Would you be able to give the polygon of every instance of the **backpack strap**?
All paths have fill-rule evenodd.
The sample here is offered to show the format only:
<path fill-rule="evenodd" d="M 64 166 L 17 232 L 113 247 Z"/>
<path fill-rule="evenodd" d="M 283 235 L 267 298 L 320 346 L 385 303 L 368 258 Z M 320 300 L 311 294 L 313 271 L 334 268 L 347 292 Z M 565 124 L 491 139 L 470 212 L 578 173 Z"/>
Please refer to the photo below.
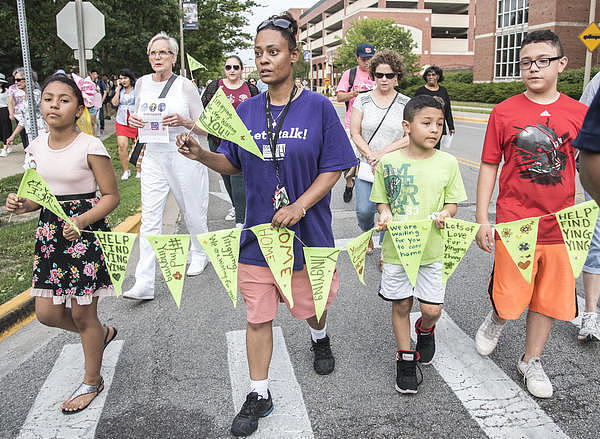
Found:
<path fill-rule="evenodd" d="M 348 91 L 349 93 L 352 89 L 356 76 L 357 71 L 357 67 L 353 67 L 355 68 L 351 68 L 349 74 L 349 86 Z M 349 107 L 349 101 L 345 101 L 346 111 L 348 111 Z"/>

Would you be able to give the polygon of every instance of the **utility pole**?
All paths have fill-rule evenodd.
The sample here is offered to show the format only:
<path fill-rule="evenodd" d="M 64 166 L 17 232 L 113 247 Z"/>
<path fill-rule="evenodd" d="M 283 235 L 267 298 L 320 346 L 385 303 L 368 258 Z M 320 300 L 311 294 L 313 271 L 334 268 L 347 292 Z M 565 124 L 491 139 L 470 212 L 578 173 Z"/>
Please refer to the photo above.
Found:
<path fill-rule="evenodd" d="M 183 7 L 182 0 L 179 1 L 180 13 L 180 74 L 184 77 L 186 77 L 185 61 L 184 48 L 184 40 L 183 17 Z"/>
<path fill-rule="evenodd" d="M 23 64 L 27 91 L 27 100 L 29 116 L 29 139 L 32 140 L 37 137 L 38 133 L 35 112 L 34 87 L 28 41 L 27 23 L 24 0 L 17 0 L 17 9 L 19 25 Z"/>
<path fill-rule="evenodd" d="M 84 79 L 87 75 L 87 69 L 85 53 L 85 44 L 83 24 L 83 9 L 82 0 L 75 0 L 75 12 L 76 16 L 77 36 L 79 59 L 79 75 Z"/>
<path fill-rule="evenodd" d="M 591 73 L 592 53 L 590 50 L 586 50 L 584 77 L 583 88 L 585 89 L 590 80 Z M 596 0 L 590 0 L 590 9 L 589 18 L 588 22 L 591 23 L 595 22 L 596 8 Z"/>

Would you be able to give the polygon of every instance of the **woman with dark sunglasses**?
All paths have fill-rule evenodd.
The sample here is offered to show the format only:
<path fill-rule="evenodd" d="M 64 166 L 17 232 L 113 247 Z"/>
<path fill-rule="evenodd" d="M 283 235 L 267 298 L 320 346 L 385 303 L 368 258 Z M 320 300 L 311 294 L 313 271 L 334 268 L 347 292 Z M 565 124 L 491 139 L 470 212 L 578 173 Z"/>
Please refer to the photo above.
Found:
<path fill-rule="evenodd" d="M 202 95 L 202 103 L 205 108 L 213 97 L 220 86 L 232 104 L 236 108 L 242 102 L 251 97 L 259 94 L 258 88 L 249 82 L 242 80 L 243 64 L 240 58 L 236 55 L 231 55 L 226 58 L 224 68 L 225 77 L 211 82 Z M 232 207 L 224 219 L 229 221 L 235 220 L 236 227 L 242 227 L 245 219 L 246 201 L 245 197 L 243 176 L 242 174 L 232 175 L 221 174 L 224 184 L 232 203 Z M 211 151 L 216 152 L 221 140 L 221 139 L 209 134 L 208 139 L 209 147 Z"/>
<path fill-rule="evenodd" d="M 359 152 L 360 165 L 355 183 L 356 191 L 356 210 L 358 225 L 364 233 L 374 227 L 374 218 L 376 211 L 376 204 L 370 201 L 370 197 L 374 176 L 373 172 L 383 155 L 408 145 L 408 137 L 404 137 L 402 125 L 404 106 L 411 99 L 397 92 L 395 88 L 404 75 L 405 69 L 401 55 L 391 50 L 384 50 L 376 53 L 370 61 L 369 74 L 376 84 L 375 88 L 368 92 L 358 95 L 353 103 L 350 124 L 351 137 Z M 374 245 L 371 238 L 367 250 L 367 254 L 372 253 Z"/>
<path fill-rule="evenodd" d="M 332 102 L 320 94 L 294 86 L 293 67 L 300 56 L 296 41 L 297 23 L 290 14 L 270 18 L 258 26 L 254 49 L 256 66 L 261 78 L 268 86 L 268 91 L 241 103 L 237 109 L 240 117 L 251 133 L 263 155 L 264 161 L 229 141 L 222 141 L 217 153 L 202 150 L 193 138 L 179 137 L 179 151 L 188 158 L 196 160 L 221 173 L 234 174 L 243 171 L 247 201 L 245 228 L 269 222 L 273 228 L 287 228 L 296 232 L 293 246 L 294 264 L 291 284 L 293 303 L 292 308 L 273 278 L 258 244 L 257 237 L 249 230 L 242 230 L 238 271 L 238 288 L 246 304 L 247 321 L 246 344 L 251 388 L 241 409 L 233 421 L 231 431 L 234 436 L 248 436 L 258 428 L 258 419 L 272 413 L 273 402 L 269 388 L 268 373 L 273 346 L 272 322 L 276 315 L 280 298 L 285 302 L 295 318 L 307 321 L 310 328 L 314 371 L 322 375 L 331 374 L 335 365 L 326 326 L 326 313 L 317 321 L 310 283 L 302 249 L 303 244 L 312 247 L 335 247 L 331 223 L 330 192 L 344 170 L 356 165 L 356 158 Z M 339 288 L 338 273 L 334 273 L 327 304 L 331 303 Z"/>

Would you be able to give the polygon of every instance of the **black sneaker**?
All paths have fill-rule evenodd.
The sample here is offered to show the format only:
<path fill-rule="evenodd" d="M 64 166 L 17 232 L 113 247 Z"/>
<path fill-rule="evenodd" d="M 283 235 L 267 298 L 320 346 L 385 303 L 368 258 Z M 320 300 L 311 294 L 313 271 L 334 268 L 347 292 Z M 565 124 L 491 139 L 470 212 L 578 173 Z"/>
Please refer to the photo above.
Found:
<path fill-rule="evenodd" d="M 351 202 L 353 190 L 353 186 L 350 187 L 346 186 L 343 195 L 343 201 L 347 203 Z"/>
<path fill-rule="evenodd" d="M 419 354 L 421 364 L 426 365 L 430 364 L 432 362 L 435 352 L 435 335 L 434 337 L 435 324 L 431 329 L 426 332 L 422 330 L 420 326 L 422 318 L 419 318 L 416 323 L 415 326 L 417 337 L 417 341 L 415 349 Z"/>
<path fill-rule="evenodd" d="M 423 378 L 419 367 L 417 363 L 419 356 L 418 352 L 412 351 L 398 351 L 397 364 L 397 370 L 396 383 L 395 387 L 398 392 L 405 394 L 417 394 L 417 388 L 421 383 Z M 421 376 L 420 380 L 417 379 L 417 368 Z"/>
<path fill-rule="evenodd" d="M 235 436 L 249 436 L 258 429 L 258 418 L 269 416 L 273 409 L 273 405 L 270 391 L 268 391 L 268 399 L 264 399 L 255 392 L 249 393 L 240 411 L 233 420 L 231 428 L 231 433 Z"/>
<path fill-rule="evenodd" d="M 313 364 L 315 372 L 321 375 L 327 375 L 334 371 L 335 361 L 330 346 L 330 338 L 326 335 L 324 338 L 320 339 L 316 342 L 311 339 L 312 346 L 310 351 L 314 351 L 314 360 Z"/>

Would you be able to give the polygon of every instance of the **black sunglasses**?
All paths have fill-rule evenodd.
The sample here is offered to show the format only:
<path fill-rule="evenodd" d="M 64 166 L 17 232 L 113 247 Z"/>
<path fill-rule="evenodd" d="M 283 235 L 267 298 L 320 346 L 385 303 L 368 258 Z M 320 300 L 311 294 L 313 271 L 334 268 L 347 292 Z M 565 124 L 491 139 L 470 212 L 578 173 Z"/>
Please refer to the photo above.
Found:
<path fill-rule="evenodd" d="M 237 70 L 236 71 L 240 69 L 240 65 L 225 65 L 225 70 L 229 71 L 230 70 L 233 68 L 233 70 Z"/>
<path fill-rule="evenodd" d="M 374 74 L 376 78 L 381 79 L 385 76 L 388 79 L 393 79 L 398 74 L 394 73 L 389 73 L 375 72 Z"/>
<path fill-rule="evenodd" d="M 274 26 L 285 30 L 289 30 L 291 26 L 292 22 L 290 20 L 283 18 L 275 18 L 273 19 L 268 19 L 262 22 L 257 28 L 257 33 L 259 32 L 270 24 L 274 25 Z"/>
<path fill-rule="evenodd" d="M 14 78 L 16 83 L 17 82 L 25 81 L 25 78 Z"/>

